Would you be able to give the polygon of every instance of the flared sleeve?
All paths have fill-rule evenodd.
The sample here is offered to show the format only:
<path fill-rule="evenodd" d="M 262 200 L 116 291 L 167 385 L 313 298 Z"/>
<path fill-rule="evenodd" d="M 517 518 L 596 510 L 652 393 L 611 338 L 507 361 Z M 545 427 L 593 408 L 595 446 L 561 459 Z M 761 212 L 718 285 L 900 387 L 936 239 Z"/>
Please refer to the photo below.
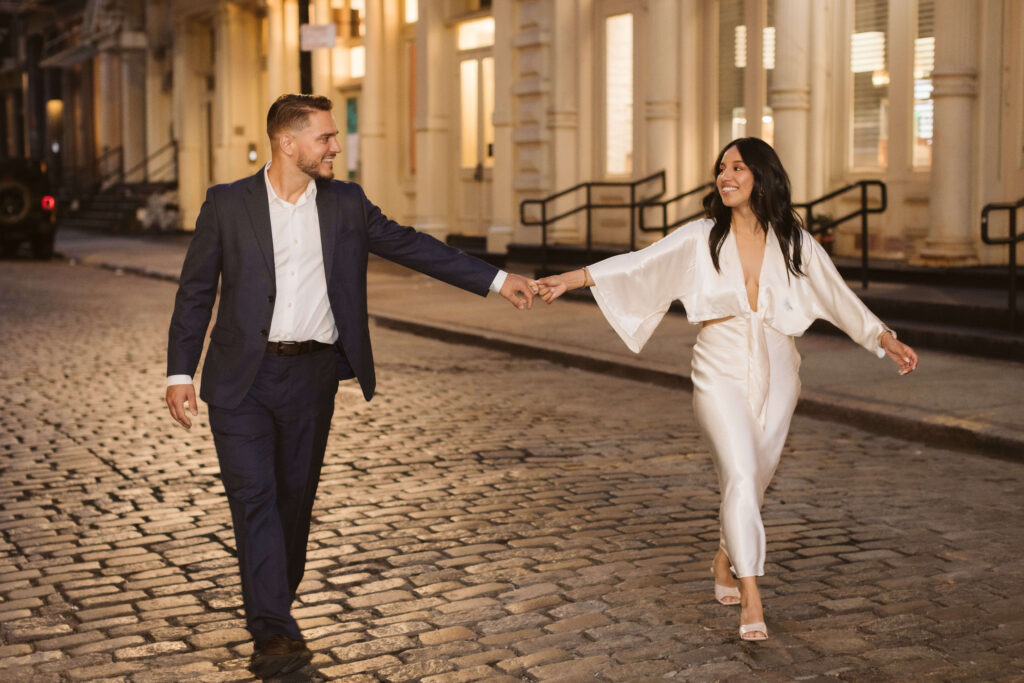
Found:
<path fill-rule="evenodd" d="M 800 278 L 807 286 L 808 302 L 812 309 L 813 317 L 827 320 L 844 332 L 856 343 L 881 358 L 885 358 L 885 352 L 879 344 L 880 334 L 888 329 L 853 292 L 845 282 L 831 259 L 818 242 L 807 233 L 803 233 L 803 249 L 806 277 Z"/>
<path fill-rule="evenodd" d="M 704 242 L 704 221 L 698 221 L 682 227 L 663 239 L 639 251 L 618 255 L 589 266 L 588 270 L 595 284 L 590 290 L 605 317 L 631 351 L 639 353 L 668 310 L 673 300 L 682 300 L 685 306 L 688 293 L 693 292 L 696 246 Z"/>

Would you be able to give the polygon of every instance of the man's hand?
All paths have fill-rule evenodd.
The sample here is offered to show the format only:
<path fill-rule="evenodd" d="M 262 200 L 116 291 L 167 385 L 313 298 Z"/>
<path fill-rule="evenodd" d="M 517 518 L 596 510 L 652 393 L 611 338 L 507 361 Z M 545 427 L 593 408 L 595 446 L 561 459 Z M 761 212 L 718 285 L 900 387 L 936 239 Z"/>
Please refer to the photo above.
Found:
<path fill-rule="evenodd" d="M 518 309 L 522 310 L 532 308 L 534 293 L 532 281 L 522 276 L 512 273 L 508 273 L 504 283 L 501 288 L 500 295 L 504 297 Z"/>
<path fill-rule="evenodd" d="M 187 414 L 185 404 L 188 403 L 188 411 L 194 416 L 198 415 L 196 394 L 193 383 L 167 386 L 166 395 L 166 402 L 172 417 L 186 429 L 190 429 L 192 423 Z"/>

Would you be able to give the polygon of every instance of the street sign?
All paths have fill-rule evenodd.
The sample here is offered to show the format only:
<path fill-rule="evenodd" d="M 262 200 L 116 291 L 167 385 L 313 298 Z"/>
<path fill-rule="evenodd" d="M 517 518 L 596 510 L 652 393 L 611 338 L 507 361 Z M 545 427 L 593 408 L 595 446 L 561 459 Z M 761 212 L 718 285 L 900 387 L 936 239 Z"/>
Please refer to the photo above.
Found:
<path fill-rule="evenodd" d="M 328 24 L 302 24 L 300 27 L 300 51 L 306 51 L 334 48 L 336 44 L 337 31 L 334 23 Z"/>

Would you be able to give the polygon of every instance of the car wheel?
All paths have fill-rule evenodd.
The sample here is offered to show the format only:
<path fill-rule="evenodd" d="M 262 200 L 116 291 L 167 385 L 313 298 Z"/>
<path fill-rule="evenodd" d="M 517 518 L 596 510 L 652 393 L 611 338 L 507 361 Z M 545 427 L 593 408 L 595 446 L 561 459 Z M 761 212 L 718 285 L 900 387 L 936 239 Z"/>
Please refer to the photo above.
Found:
<path fill-rule="evenodd" d="M 10 179 L 0 181 L 0 225 L 16 225 L 27 217 L 32 207 L 32 193 L 28 186 L 19 181 Z"/>
<path fill-rule="evenodd" d="M 34 258 L 42 260 L 47 260 L 51 259 L 54 253 L 54 249 L 55 235 L 42 235 L 36 236 L 31 239 L 31 250 Z"/>

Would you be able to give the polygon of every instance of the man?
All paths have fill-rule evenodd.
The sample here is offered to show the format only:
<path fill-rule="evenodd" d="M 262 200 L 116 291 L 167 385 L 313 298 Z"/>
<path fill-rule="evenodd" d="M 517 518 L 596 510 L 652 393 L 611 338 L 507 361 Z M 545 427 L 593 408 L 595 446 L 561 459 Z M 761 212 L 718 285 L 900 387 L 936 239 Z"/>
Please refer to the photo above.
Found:
<path fill-rule="evenodd" d="M 201 398 L 209 404 L 210 423 L 233 520 L 247 626 L 255 642 L 250 668 L 257 676 L 266 677 L 297 670 L 312 658 L 289 611 L 302 577 L 312 509 L 340 379 L 357 377 L 367 401 L 374 394 L 375 380 L 369 334 L 366 295 L 367 255 L 371 252 L 480 295 L 495 290 L 521 310 L 533 306 L 530 280 L 500 270 L 385 217 L 356 184 L 333 180 L 333 161 L 340 148 L 330 99 L 308 95 L 283 95 L 269 108 L 267 128 L 272 150 L 270 163 L 254 176 L 208 190 L 183 267 L 169 331 L 167 404 L 173 418 L 187 429 L 198 409 L 192 378 L 197 367 L 220 281 L 221 298 L 203 371 Z"/>

